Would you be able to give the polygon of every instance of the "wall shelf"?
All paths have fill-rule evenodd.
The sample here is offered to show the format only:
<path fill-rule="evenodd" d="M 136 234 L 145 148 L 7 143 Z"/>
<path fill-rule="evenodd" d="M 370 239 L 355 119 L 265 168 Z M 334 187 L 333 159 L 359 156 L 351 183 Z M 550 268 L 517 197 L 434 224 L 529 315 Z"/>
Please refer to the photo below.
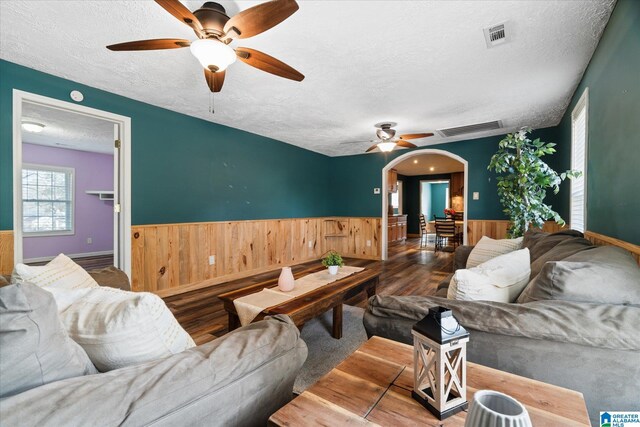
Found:
<path fill-rule="evenodd" d="M 114 200 L 114 191 L 110 190 L 88 190 L 84 193 L 91 195 L 98 195 L 100 200 Z"/>

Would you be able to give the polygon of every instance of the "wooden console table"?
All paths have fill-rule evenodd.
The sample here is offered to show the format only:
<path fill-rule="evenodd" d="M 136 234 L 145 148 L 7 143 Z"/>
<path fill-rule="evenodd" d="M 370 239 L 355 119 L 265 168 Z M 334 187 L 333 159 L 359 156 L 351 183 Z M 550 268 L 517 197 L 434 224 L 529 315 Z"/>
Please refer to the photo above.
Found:
<path fill-rule="evenodd" d="M 414 426 L 463 426 L 466 416 L 466 410 L 441 421 L 410 397 L 413 386 L 413 347 L 379 337 L 372 337 L 350 356 L 316 383 L 269 418 L 270 426 L 347 425 Z M 582 393 L 472 363 L 467 363 L 467 397 L 470 402 L 476 390 L 489 389 L 504 392 L 521 402 L 527 408 L 534 426 L 591 426 Z"/>

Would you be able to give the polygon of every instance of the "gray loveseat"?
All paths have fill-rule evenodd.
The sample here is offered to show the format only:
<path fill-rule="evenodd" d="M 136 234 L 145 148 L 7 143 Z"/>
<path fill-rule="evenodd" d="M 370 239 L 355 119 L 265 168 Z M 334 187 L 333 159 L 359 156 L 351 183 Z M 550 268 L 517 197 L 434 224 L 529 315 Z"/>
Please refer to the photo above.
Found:
<path fill-rule="evenodd" d="M 446 299 L 446 282 L 441 285 L 437 297 L 403 296 L 373 296 L 363 319 L 368 336 L 377 335 L 412 344 L 411 329 L 415 322 L 426 315 L 429 307 L 438 305 L 451 308 L 459 321 L 470 333 L 467 358 L 473 362 L 582 392 L 593 424 L 597 426 L 599 411 L 640 410 L 640 270 L 631 256 L 618 248 L 594 247 L 576 231 L 566 231 L 557 234 L 533 233 L 526 235 L 523 244 L 530 249 L 532 264 L 532 281 L 538 278 L 537 286 L 528 285 L 517 303 L 502 303 L 479 301 L 456 301 Z M 471 247 L 460 247 L 455 254 L 455 268 L 464 268 Z M 554 280 L 552 287 L 541 284 L 546 280 Z"/>
<path fill-rule="evenodd" d="M 306 358 L 307 348 L 294 324 L 285 316 L 272 317 L 236 330 L 214 341 L 160 360 L 101 373 L 82 360 L 73 367 L 74 360 L 88 358 L 77 353 L 78 346 L 56 328 L 57 308 L 50 294 L 32 285 L 10 285 L 0 286 L 0 346 L 4 347 L 0 362 L 12 365 L 1 367 L 0 390 L 4 396 L 0 401 L 0 425 L 5 426 L 93 426 L 141 425 L 265 426 L 268 417 L 291 399 L 294 380 Z M 26 387 L 15 383 L 24 379 L 31 381 Z M 56 351 L 69 357 L 53 357 L 49 354 Z M 27 369 L 46 365 L 45 369 Z M 6 392 L 17 387 L 18 393 Z M 52 378 L 64 378 L 47 383 Z"/>

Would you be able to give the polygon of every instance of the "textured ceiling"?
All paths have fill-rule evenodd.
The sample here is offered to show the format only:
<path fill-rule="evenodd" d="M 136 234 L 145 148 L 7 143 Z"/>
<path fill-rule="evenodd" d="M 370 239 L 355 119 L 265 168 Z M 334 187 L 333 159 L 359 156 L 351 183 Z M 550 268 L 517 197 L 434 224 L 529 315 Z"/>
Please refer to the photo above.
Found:
<path fill-rule="evenodd" d="M 113 123 L 84 115 L 39 105 L 26 102 L 23 106 L 23 121 L 31 121 L 44 124 L 45 128 L 39 134 L 22 130 L 22 142 L 27 143 L 93 152 L 112 154 L 114 150 L 114 127 Z"/>
<path fill-rule="evenodd" d="M 401 175 L 411 176 L 435 174 L 439 174 L 464 171 L 464 165 L 460 162 L 450 157 L 436 154 L 424 154 L 417 156 L 413 156 L 395 166 L 394 169 Z"/>
<path fill-rule="evenodd" d="M 209 95 L 200 65 L 187 49 L 143 52 L 110 52 L 103 46 L 130 40 L 170 37 L 194 39 L 193 32 L 151 1 L 4 1 L 0 2 L 0 58 L 172 110 L 266 136 L 329 155 L 362 153 L 371 143 L 341 144 L 346 141 L 369 141 L 374 135 L 373 123 L 387 120 L 397 122 L 400 133 L 428 131 L 500 119 L 506 129 L 452 138 L 434 137 L 413 142 L 424 145 L 503 133 L 523 126 L 548 127 L 558 123 L 589 61 L 616 0 L 574 1 L 329 1 L 299 0 L 300 10 L 277 27 L 252 38 L 233 42 L 233 46 L 257 48 L 286 62 L 307 76 L 301 83 L 278 78 L 238 62 L 229 67 L 223 91 L 215 97 L 216 115 L 208 113 Z M 506 21 L 510 24 L 509 43 L 487 49 L 482 28 Z M 221 2 L 231 15 L 258 2 Z M 193 11 L 202 3 L 190 1 L 184 3 Z"/>

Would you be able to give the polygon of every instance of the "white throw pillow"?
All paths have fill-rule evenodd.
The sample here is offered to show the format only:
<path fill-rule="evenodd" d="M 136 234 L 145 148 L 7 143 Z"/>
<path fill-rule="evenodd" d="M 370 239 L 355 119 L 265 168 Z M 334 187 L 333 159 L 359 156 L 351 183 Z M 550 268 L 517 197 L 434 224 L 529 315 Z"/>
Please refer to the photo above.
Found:
<path fill-rule="evenodd" d="M 448 299 L 463 300 L 477 300 L 503 302 L 514 302 L 528 283 L 531 270 L 529 249 L 525 248 L 496 257 L 474 268 L 457 270 L 450 282 L 447 295 Z"/>
<path fill-rule="evenodd" d="M 16 265 L 13 275 L 13 281 L 20 283 L 28 282 L 43 288 L 70 289 L 95 288 L 99 287 L 98 283 L 81 267 L 68 257 L 63 254 L 60 254 L 47 264 L 43 266 L 30 266 L 20 263 Z"/>
<path fill-rule="evenodd" d="M 60 312 L 60 317 L 71 338 L 82 346 L 95 366 L 102 372 L 155 360 L 176 354 L 196 345 L 187 332 L 181 327 L 162 299 L 156 295 L 144 292 L 130 292 L 107 287 L 99 287 L 92 289 L 69 290 L 48 288 L 65 309 Z"/>
<path fill-rule="evenodd" d="M 498 240 L 485 236 L 484 235 L 471 251 L 467 261 L 466 268 L 470 268 L 475 267 L 487 261 L 500 255 L 515 251 L 521 248 L 522 246 L 523 237 L 512 239 L 502 239 Z"/>

